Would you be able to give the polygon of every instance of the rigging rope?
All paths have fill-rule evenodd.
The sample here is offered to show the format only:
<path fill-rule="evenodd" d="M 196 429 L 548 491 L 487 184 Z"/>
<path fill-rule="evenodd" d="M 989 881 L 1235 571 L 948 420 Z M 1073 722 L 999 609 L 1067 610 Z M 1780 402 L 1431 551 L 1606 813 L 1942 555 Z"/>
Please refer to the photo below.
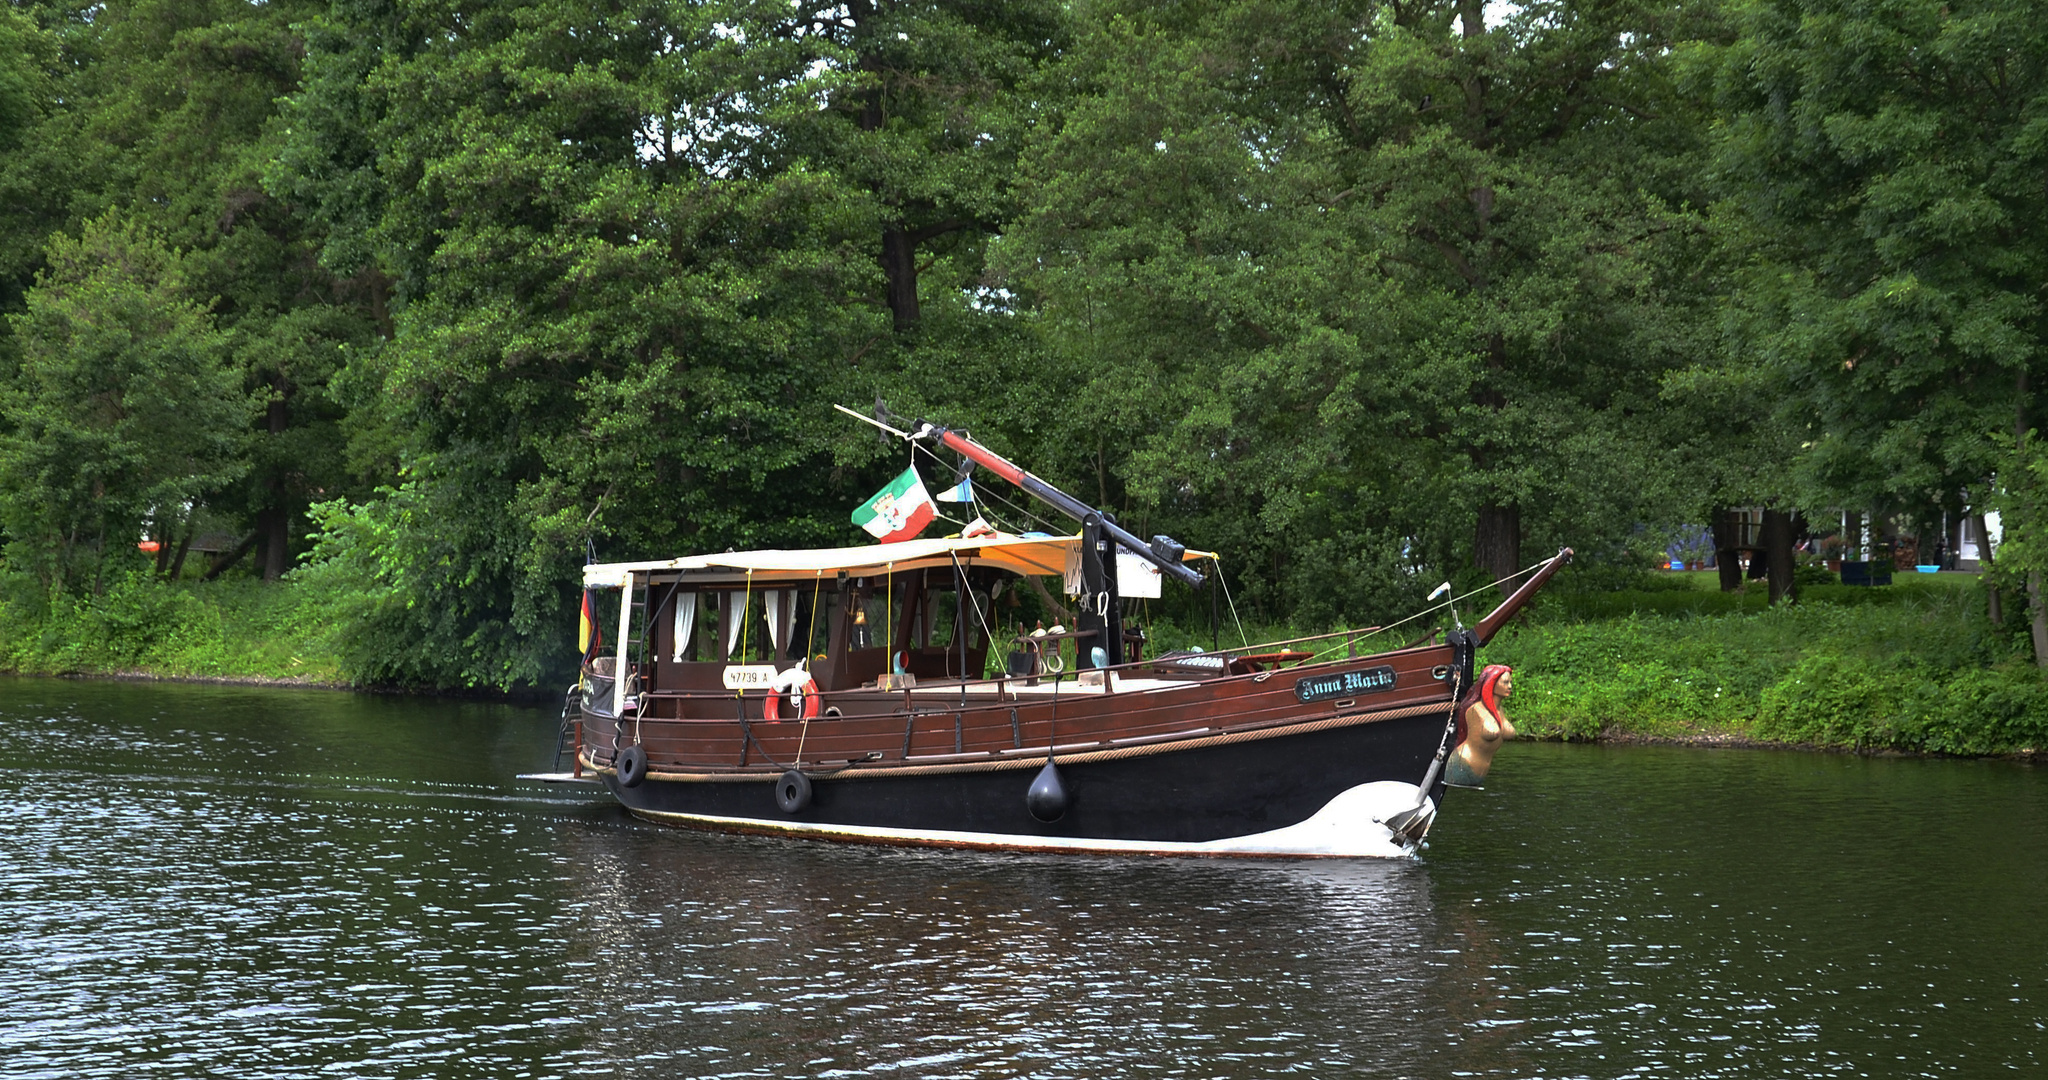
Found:
<path fill-rule="evenodd" d="M 1222 586 L 1225 597 L 1229 604 L 1233 619 L 1245 648 L 1250 648 L 1250 644 L 1234 604 L 1234 599 L 1229 592 L 1218 553 L 1211 556 L 1211 561 L 1214 563 L 1217 581 Z"/>
<path fill-rule="evenodd" d="M 1315 654 L 1311 662 L 1342 648 L 1416 620 L 1437 610 L 1454 606 L 1458 602 L 1502 586 L 1528 575 L 1550 563 L 1552 559 L 1546 558 L 1493 583 L 1482 586 L 1464 594 L 1448 598 L 1443 602 L 1420 610 L 1396 622 L 1375 628 L 1355 636 L 1347 634 L 1341 642 Z"/>
<path fill-rule="evenodd" d="M 807 636 L 804 657 L 801 669 L 808 679 L 810 675 L 809 669 L 814 649 L 817 624 L 817 612 L 820 598 L 822 594 L 822 569 L 815 572 L 813 606 L 807 630 Z M 809 719 L 808 709 L 800 709 L 801 719 L 800 738 L 794 763 L 795 767 L 801 767 L 802 755 L 807 735 Z"/>
<path fill-rule="evenodd" d="M 1035 523 L 1047 531 L 1058 533 L 1057 529 L 1049 522 L 1028 510 L 990 491 L 976 490 L 976 503 L 982 502 L 984 495 L 999 502 L 1011 511 Z M 923 453 L 940 466 L 952 467 L 934 451 L 920 443 L 911 442 L 914 451 Z M 945 517 L 949 522 L 957 519 Z"/>

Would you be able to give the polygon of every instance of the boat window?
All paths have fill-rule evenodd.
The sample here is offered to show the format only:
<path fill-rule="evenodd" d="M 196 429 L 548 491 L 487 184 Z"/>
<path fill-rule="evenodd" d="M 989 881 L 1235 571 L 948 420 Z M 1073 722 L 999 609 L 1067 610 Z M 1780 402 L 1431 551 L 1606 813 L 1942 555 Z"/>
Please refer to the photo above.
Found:
<path fill-rule="evenodd" d="M 649 592 L 653 608 L 648 614 L 649 655 L 664 663 L 695 662 L 712 658 L 716 648 L 720 623 L 717 594 L 684 587 L 674 583 L 657 583 Z"/>
<path fill-rule="evenodd" d="M 714 612 L 700 627 L 708 647 L 695 650 L 691 658 L 726 663 L 778 663 L 801 659 L 808 647 L 824 650 L 823 611 L 813 612 L 815 588 L 725 588 L 702 593 L 699 605 Z"/>
<path fill-rule="evenodd" d="M 960 641 L 954 634 L 963 615 L 968 647 L 973 648 L 981 647 L 985 642 L 984 623 L 990 622 L 992 601 L 985 591 L 969 586 L 964 609 L 957 589 L 933 589 L 926 594 L 926 601 L 919 619 L 917 645 L 924 647 L 959 647 Z"/>

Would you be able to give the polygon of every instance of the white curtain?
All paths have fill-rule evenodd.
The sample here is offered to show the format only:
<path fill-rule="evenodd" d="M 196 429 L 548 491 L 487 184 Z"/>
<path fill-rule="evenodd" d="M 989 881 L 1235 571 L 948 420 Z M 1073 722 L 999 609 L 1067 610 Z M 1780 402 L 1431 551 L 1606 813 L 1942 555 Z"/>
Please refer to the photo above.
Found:
<path fill-rule="evenodd" d="M 771 642 L 771 657 L 779 657 L 783 652 L 785 629 L 784 590 L 763 590 L 767 627 Z"/>
<path fill-rule="evenodd" d="M 678 592 L 674 597 L 674 624 L 672 658 L 674 662 L 683 662 L 688 655 L 696 622 L 697 604 L 697 593 L 693 592 Z"/>
<path fill-rule="evenodd" d="M 726 613 L 726 638 L 723 655 L 729 660 L 739 641 L 747 614 L 747 593 L 743 591 L 727 591 L 725 595 L 724 609 Z"/>

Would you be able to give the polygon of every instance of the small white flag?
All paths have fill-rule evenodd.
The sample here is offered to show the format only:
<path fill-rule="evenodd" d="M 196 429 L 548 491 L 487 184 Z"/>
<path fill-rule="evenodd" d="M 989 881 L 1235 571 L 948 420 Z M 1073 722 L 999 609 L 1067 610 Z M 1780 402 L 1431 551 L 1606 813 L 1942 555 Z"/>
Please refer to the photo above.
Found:
<path fill-rule="evenodd" d="M 970 478 L 962 478 L 956 485 L 939 493 L 935 497 L 938 501 L 949 502 L 974 502 L 974 495 Z"/>
<path fill-rule="evenodd" d="M 961 534 L 962 538 L 969 539 L 984 536 L 996 536 L 996 531 L 982 516 L 978 516 L 964 528 Z"/>

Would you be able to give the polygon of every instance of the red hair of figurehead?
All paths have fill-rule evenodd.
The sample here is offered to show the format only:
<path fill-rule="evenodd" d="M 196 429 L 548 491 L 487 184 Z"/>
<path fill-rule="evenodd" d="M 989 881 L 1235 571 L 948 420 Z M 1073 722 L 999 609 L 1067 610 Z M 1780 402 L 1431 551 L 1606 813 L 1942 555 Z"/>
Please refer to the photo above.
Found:
<path fill-rule="evenodd" d="M 1502 715 L 1497 697 L 1499 679 L 1510 672 L 1511 668 L 1506 665 L 1494 664 L 1484 668 L 1479 679 L 1480 699 L 1490 713 L 1497 718 Z"/>

